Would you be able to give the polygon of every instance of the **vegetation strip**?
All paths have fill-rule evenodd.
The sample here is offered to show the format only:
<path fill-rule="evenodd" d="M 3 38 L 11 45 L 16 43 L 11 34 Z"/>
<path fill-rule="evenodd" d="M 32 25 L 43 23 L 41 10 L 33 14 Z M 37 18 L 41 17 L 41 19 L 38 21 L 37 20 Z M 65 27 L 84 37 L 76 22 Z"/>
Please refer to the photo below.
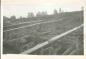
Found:
<path fill-rule="evenodd" d="M 64 19 L 61 19 L 53 21 L 42 22 L 34 24 L 21 27 L 8 30 L 2 32 L 5 32 L 10 31 L 23 28 L 28 27 L 35 26 L 36 25 L 48 23 L 54 22 L 58 21 L 57 22 L 61 20 L 62 20 Z"/>
<path fill-rule="evenodd" d="M 19 54 L 28 54 L 33 52 L 46 45 L 49 44 L 49 43 L 54 41 L 70 33 L 82 27 L 83 25 L 82 23 L 80 26 L 76 27 L 65 32 L 52 38 L 49 40 L 37 45 L 34 47 L 25 51 Z"/>
<path fill-rule="evenodd" d="M 7 27 L 17 25 L 19 25 L 28 23 L 39 22 L 44 20 L 38 20 L 40 21 L 36 21 L 24 22 L 17 24 L 13 24 L 8 26 L 4 26 L 2 27 Z"/>

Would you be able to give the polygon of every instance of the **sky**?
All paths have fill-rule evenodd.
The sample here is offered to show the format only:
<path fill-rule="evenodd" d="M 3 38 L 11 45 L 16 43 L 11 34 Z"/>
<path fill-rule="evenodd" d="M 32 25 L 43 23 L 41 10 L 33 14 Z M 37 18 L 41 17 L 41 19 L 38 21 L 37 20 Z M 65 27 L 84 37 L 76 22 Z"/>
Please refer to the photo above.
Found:
<path fill-rule="evenodd" d="M 55 9 L 59 10 L 57 9 L 62 8 L 62 10 L 67 11 L 72 11 L 81 10 L 81 8 L 83 5 L 83 4 L 82 0 L 2 0 L 2 3 L 3 15 L 9 17 L 15 15 L 17 17 L 24 16 L 22 17 L 27 17 L 27 13 L 32 12 L 36 14 L 38 11 L 46 11 L 49 13 L 47 14 L 52 14 L 54 9 Z"/>

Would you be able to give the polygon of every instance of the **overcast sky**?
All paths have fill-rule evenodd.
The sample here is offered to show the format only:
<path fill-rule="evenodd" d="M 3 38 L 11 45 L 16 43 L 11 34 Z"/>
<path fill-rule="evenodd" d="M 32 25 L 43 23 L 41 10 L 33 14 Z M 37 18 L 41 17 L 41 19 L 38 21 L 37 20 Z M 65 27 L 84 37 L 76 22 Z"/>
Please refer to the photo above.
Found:
<path fill-rule="evenodd" d="M 14 15 L 18 17 L 22 16 L 25 17 L 26 17 L 28 12 L 32 12 L 37 13 L 39 11 L 46 11 L 50 14 L 52 14 L 54 9 L 57 9 L 58 11 L 58 8 L 61 8 L 65 11 L 71 11 L 80 10 L 83 5 L 83 4 L 82 0 L 2 0 L 3 11 L 3 15 L 6 16 L 10 17 L 10 16 Z"/>

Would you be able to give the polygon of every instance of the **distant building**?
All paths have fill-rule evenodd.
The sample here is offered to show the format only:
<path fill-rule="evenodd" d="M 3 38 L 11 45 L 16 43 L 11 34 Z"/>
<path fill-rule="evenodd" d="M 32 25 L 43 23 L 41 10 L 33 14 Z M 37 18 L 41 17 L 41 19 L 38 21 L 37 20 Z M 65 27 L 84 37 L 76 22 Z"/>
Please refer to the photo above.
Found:
<path fill-rule="evenodd" d="M 12 16 L 9 18 L 13 21 L 16 20 L 16 16 Z"/>
<path fill-rule="evenodd" d="M 47 15 L 47 12 L 39 12 L 35 15 L 38 16 L 43 16 Z"/>
<path fill-rule="evenodd" d="M 56 9 L 54 11 L 55 16 L 56 15 L 58 14 L 58 13 Z"/>
<path fill-rule="evenodd" d="M 59 7 L 59 13 L 63 12 L 62 11 L 61 7 L 60 9 Z"/>
<path fill-rule="evenodd" d="M 3 22 L 5 22 L 9 23 L 9 21 L 10 21 L 8 17 L 4 16 L 3 17 Z"/>
<path fill-rule="evenodd" d="M 32 12 L 27 14 L 29 15 L 26 17 L 30 18 L 28 17 L 34 17 L 34 14 Z"/>
<path fill-rule="evenodd" d="M 19 19 L 23 20 L 24 17 L 20 16 Z"/>
<path fill-rule="evenodd" d="M 84 7 L 81 7 L 81 10 L 84 11 Z"/>

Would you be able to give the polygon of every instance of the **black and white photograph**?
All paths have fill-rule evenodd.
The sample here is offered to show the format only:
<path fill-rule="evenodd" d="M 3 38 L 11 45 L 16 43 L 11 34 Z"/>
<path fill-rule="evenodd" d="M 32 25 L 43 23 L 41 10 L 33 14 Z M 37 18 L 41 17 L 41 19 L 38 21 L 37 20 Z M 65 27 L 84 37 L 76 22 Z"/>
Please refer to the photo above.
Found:
<path fill-rule="evenodd" d="M 3 10 L 3 41 L 3 47 L 2 54 L 11 54 L 32 55 L 65 55 L 84 55 L 84 7 L 82 3 L 83 2 L 76 2 L 81 0 L 2 0 Z"/>

